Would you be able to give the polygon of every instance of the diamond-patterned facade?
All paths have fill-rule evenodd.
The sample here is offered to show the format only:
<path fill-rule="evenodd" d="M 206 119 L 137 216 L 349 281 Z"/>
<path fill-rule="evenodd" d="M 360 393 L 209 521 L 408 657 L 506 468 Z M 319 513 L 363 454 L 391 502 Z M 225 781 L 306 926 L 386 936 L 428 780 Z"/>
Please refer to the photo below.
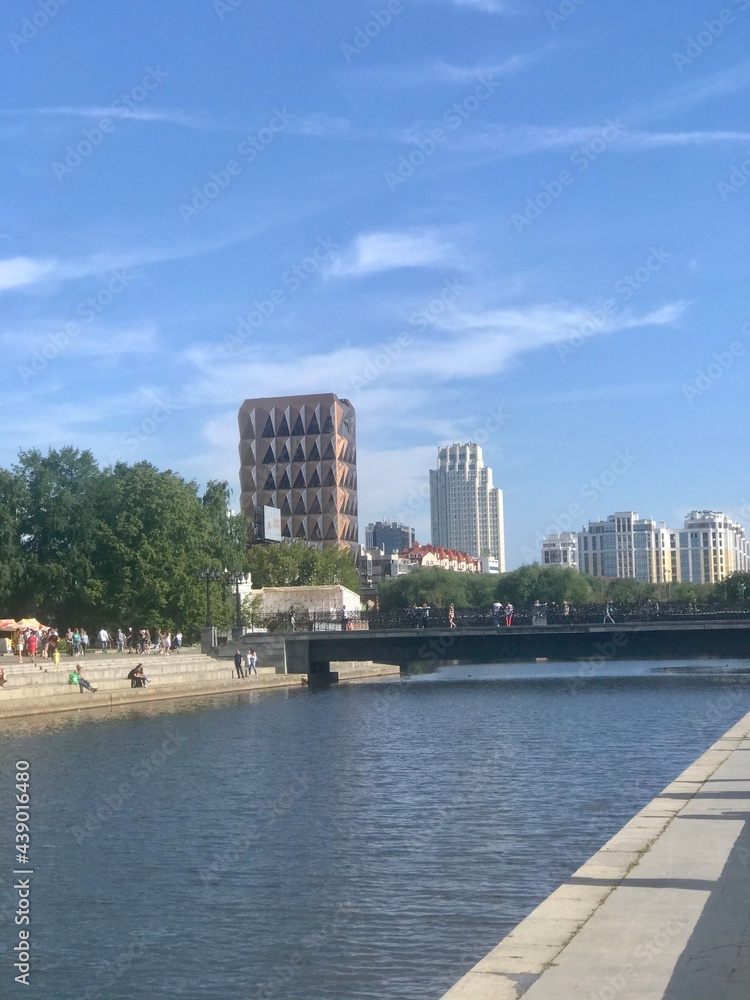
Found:
<path fill-rule="evenodd" d="M 351 403 L 331 393 L 312 395 L 247 399 L 239 410 L 241 507 L 252 524 L 257 508 L 268 505 L 281 509 L 282 537 L 290 539 L 303 539 L 325 545 L 346 545 L 356 550 L 358 541 L 358 519 L 355 412 Z"/>

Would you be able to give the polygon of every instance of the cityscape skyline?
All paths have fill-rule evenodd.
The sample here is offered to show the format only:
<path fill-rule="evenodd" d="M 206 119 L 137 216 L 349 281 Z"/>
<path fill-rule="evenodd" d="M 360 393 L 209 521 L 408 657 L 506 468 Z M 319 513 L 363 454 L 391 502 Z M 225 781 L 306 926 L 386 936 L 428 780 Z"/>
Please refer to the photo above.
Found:
<path fill-rule="evenodd" d="M 548 6 L 406 0 L 374 37 L 363 35 L 373 4 L 301 9 L 292 35 L 277 4 L 223 5 L 187 0 L 178 12 L 142 4 L 103 9 L 95 23 L 72 3 L 23 36 L 22 23 L 36 8 L 11 16 L 5 43 L 12 66 L 0 113 L 4 141 L 6 208 L 0 228 L 0 291 L 5 309 L 0 334 L 9 378 L 0 466 L 13 465 L 19 448 L 89 447 L 100 462 L 147 460 L 196 480 L 227 479 L 237 507 L 236 410 L 244 398 L 334 390 L 357 408 L 360 509 L 363 524 L 383 517 L 412 524 L 419 538 L 430 538 L 429 476 L 436 447 L 474 439 L 504 490 L 507 568 L 523 563 L 545 535 L 628 508 L 678 524 L 688 504 L 718 508 L 750 529 L 749 467 L 735 434 L 747 422 L 749 321 L 745 297 L 748 130 L 743 126 L 750 73 L 740 10 L 714 43 L 694 49 L 707 13 L 697 0 L 664 10 L 640 0 L 620 10 L 587 3 L 550 20 Z M 610 72 L 614 45 L 623 71 Z"/>

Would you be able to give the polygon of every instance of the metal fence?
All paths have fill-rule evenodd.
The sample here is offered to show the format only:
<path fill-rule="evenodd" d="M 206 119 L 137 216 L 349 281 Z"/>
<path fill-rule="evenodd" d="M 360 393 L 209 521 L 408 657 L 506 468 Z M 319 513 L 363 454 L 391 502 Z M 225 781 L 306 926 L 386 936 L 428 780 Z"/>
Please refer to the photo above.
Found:
<path fill-rule="evenodd" d="M 705 621 L 750 622 L 750 609 L 725 607 L 716 605 L 702 606 L 664 602 L 648 602 L 641 605 L 620 604 L 566 605 L 553 604 L 514 609 L 511 626 L 550 626 Z M 287 612 L 254 617 L 250 631 L 288 633 L 292 632 L 414 629 L 448 629 L 450 625 L 448 608 L 416 607 L 388 611 L 378 610 L 351 612 L 325 612 L 295 611 L 292 616 Z M 504 609 L 497 618 L 492 608 L 463 608 L 454 610 L 454 623 L 456 628 L 507 627 Z"/>

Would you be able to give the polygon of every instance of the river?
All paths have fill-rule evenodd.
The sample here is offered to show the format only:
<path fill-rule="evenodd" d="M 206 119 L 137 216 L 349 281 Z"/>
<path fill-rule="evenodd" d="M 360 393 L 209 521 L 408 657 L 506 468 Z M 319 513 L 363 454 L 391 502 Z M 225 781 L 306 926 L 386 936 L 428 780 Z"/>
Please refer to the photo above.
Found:
<path fill-rule="evenodd" d="M 0 854 L 4 883 L 0 909 L 4 962 L 0 996 L 24 995 L 14 981 L 9 945 L 17 941 L 8 891 L 17 864 L 11 851 L 15 760 L 28 760 L 31 774 L 31 994 L 50 1000 L 148 1000 L 185 997 L 194 1000 L 435 1000 L 640 808 L 750 708 L 750 662 L 669 661 L 589 665 L 548 663 L 449 667 L 400 680 L 310 690 L 302 688 L 8 722 L 0 728 Z"/>

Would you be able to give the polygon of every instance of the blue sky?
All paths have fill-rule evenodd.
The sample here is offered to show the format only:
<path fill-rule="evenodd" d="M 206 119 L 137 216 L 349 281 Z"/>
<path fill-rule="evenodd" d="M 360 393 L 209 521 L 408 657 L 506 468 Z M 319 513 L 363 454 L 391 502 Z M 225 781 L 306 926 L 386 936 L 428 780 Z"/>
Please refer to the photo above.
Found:
<path fill-rule="evenodd" d="M 1 339 L 6 364 L 1 464 L 9 466 L 20 447 L 90 447 L 101 462 L 148 460 L 194 479 L 226 478 L 237 491 L 237 409 L 245 397 L 329 390 L 350 398 L 358 410 L 361 525 L 380 516 L 405 518 L 428 541 L 427 475 L 440 444 L 478 439 L 504 493 L 509 567 L 535 556 L 541 534 L 627 508 L 675 525 L 691 507 L 724 509 L 750 525 L 747 445 L 750 314 L 748 295 L 750 0 L 676 4 L 475 0 L 315 0 L 184 0 L 179 4 L 24 1 L 3 14 L 2 160 L 3 208 L 0 224 Z"/>

